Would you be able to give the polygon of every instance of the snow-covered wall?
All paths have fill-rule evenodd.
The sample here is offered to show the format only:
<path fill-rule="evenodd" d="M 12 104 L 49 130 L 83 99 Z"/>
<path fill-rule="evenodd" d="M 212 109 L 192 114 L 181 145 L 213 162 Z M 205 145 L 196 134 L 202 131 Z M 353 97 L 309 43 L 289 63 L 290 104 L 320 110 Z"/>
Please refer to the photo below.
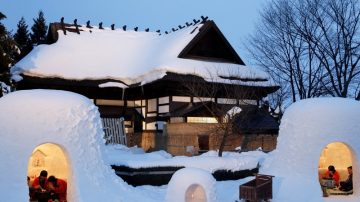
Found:
<path fill-rule="evenodd" d="M 341 198 L 340 201 L 359 201 L 360 197 L 360 170 L 359 166 L 360 144 L 360 102 L 354 100 L 339 98 L 319 98 L 300 101 L 294 104 L 287 109 L 282 119 L 278 138 L 277 149 L 271 154 L 272 158 L 268 158 L 264 164 L 261 171 L 263 173 L 275 175 L 274 198 L 278 201 L 286 201 L 290 199 L 293 201 L 316 201 L 331 200 L 322 197 L 322 193 L 318 178 L 318 171 L 319 159 L 322 151 L 329 143 L 340 142 L 348 146 L 352 155 L 351 157 L 353 169 L 354 191 L 353 195 Z"/>
<path fill-rule="evenodd" d="M 0 99 L 0 190 L 1 198 L 7 201 L 28 201 L 28 188 L 26 183 L 26 179 L 29 159 L 34 149 L 38 146 L 44 143 L 52 143 L 58 145 L 64 152 L 68 162 L 70 176 L 68 178 L 68 201 L 80 202 L 97 201 L 124 201 L 128 200 L 132 201 L 136 201 L 141 194 L 137 193 L 133 191 L 129 194 L 130 187 L 114 174 L 109 165 L 104 164 L 104 157 L 102 152 L 104 147 L 103 132 L 98 110 L 89 99 L 77 94 L 63 91 L 39 90 L 30 90 L 28 91 L 20 91 L 8 94 Z"/>

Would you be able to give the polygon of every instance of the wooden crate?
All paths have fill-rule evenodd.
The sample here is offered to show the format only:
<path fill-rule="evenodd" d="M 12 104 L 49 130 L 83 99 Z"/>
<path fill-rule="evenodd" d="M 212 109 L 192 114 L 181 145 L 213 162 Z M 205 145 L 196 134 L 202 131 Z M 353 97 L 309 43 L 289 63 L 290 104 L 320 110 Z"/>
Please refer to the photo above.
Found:
<path fill-rule="evenodd" d="M 253 202 L 257 202 L 263 200 L 267 201 L 272 198 L 272 178 L 273 176 L 268 175 L 264 175 L 258 174 L 255 179 L 241 185 L 240 184 L 239 191 L 239 196 L 240 200 L 242 199 Z"/>

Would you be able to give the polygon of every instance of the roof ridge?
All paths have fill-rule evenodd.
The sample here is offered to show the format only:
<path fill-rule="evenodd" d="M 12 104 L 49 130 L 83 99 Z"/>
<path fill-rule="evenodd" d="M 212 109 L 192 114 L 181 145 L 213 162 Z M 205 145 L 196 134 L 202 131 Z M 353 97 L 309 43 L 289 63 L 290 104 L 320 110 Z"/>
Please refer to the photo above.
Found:
<path fill-rule="evenodd" d="M 80 31 L 84 31 L 86 30 L 80 28 L 84 28 L 83 27 L 91 30 L 92 29 L 94 28 L 107 30 L 111 29 L 112 30 L 120 30 L 115 28 L 115 24 L 111 24 L 110 27 L 103 27 L 103 22 L 100 22 L 98 26 L 94 26 L 90 25 L 90 20 L 86 21 L 86 25 L 81 25 L 77 23 L 77 19 L 74 19 L 73 23 L 65 23 L 64 21 L 64 17 L 62 17 L 60 21 L 61 22 L 54 22 L 52 23 L 56 30 L 62 30 L 66 36 L 66 31 L 73 32 L 80 34 Z M 205 16 L 201 16 L 200 19 L 195 19 L 195 18 L 191 21 L 189 22 L 185 22 L 184 25 L 180 25 L 173 27 L 168 31 L 167 30 L 162 33 L 167 34 L 169 34 L 188 27 L 197 25 L 202 24 L 203 24 L 208 21 L 208 16 L 204 17 Z M 144 32 L 159 33 L 157 34 L 162 35 L 160 28 L 155 31 L 150 31 L 150 28 L 146 28 L 145 27 Z M 123 31 L 127 31 L 127 26 L 126 24 L 121 27 Z M 138 31 L 139 27 L 137 25 L 135 28 L 134 26 L 134 31 Z"/>

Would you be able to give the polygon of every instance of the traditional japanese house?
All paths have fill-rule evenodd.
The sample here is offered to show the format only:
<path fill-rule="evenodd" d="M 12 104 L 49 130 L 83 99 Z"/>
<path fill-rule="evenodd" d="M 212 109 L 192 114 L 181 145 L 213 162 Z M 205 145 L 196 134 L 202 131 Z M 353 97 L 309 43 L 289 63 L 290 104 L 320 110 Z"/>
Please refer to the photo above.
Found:
<path fill-rule="evenodd" d="M 97 26 L 72 24 L 60 23 L 50 23 L 48 36 L 49 44 L 38 46 L 11 69 L 14 79 L 17 83 L 17 89 L 32 89 L 36 88 L 66 90 L 81 94 L 91 99 L 99 108 L 108 142 L 126 143 L 124 139 L 116 138 L 113 134 L 125 126 L 127 141 L 128 146 L 140 145 L 146 149 L 157 148 L 167 149 L 174 154 L 181 154 L 189 150 L 197 153 L 201 144 L 205 141 L 204 136 L 225 113 L 234 106 L 247 105 L 258 106 L 260 100 L 278 89 L 269 79 L 267 74 L 255 68 L 246 66 L 243 61 L 229 43 L 214 22 L 203 18 L 165 32 L 157 31 L 151 32 L 147 29 L 141 32 L 138 28 L 130 30 L 125 26 L 116 29 L 114 25 L 109 28 L 103 28 L 101 23 Z M 212 144 L 208 149 L 215 149 L 216 144 Z M 118 125 L 118 120 L 123 120 L 123 124 Z"/>

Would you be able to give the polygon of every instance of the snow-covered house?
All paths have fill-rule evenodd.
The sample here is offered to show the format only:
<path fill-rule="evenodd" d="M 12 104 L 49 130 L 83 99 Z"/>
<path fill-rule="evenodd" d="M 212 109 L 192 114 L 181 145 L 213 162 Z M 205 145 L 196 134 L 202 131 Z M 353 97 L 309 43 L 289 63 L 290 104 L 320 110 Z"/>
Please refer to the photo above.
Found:
<path fill-rule="evenodd" d="M 168 138 L 180 136 L 189 136 L 191 140 L 187 143 L 175 141 L 175 149 L 169 152 L 180 153 L 191 147 L 198 151 L 200 139 L 209 134 L 209 125 L 214 122 L 214 115 L 207 112 L 208 106 L 228 106 L 228 109 L 237 104 L 244 103 L 257 106 L 260 100 L 279 88 L 269 80 L 268 75 L 257 69 L 246 65 L 226 39 L 214 22 L 203 19 L 203 22 L 195 21 L 168 32 L 153 32 L 133 30 L 126 30 L 125 26 L 117 29 L 113 26 L 109 28 L 96 27 L 73 24 L 55 23 L 50 24 L 49 33 L 49 44 L 36 47 L 33 51 L 12 68 L 13 79 L 17 81 L 17 89 L 34 89 L 38 88 L 67 90 L 81 94 L 91 99 L 98 107 L 106 129 L 118 128 L 116 121 L 121 117 L 125 118 L 124 125 L 129 140 L 128 144 L 140 144 L 146 149 L 152 147 L 164 146 L 164 142 L 159 144 L 163 131 Z M 215 84 L 225 86 L 230 90 L 215 90 L 211 95 L 200 97 L 188 91 L 188 83 L 200 85 L 205 89 L 211 89 Z M 209 138 L 204 138 L 209 149 L 217 148 L 216 143 L 211 144 Z M 224 116 L 223 111 L 215 116 Z M 198 129 L 199 124 L 205 129 Z"/>

